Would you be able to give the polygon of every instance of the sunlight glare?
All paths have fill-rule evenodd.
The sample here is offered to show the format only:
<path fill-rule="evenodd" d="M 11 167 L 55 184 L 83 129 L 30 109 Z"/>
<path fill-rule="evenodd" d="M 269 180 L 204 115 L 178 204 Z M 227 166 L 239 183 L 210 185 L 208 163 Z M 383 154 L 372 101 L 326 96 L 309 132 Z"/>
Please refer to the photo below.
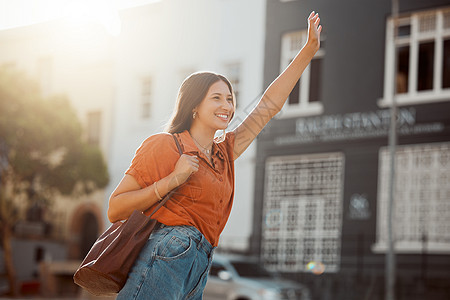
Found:
<path fill-rule="evenodd" d="M 110 35 L 115 36 L 119 36 L 121 29 L 121 22 L 118 14 L 118 10 L 113 1 L 99 0 L 80 0 L 76 1 L 70 1 L 65 8 L 63 17 L 67 18 L 70 23 L 76 25 L 82 25 L 88 23 L 96 23 L 101 24 Z"/>

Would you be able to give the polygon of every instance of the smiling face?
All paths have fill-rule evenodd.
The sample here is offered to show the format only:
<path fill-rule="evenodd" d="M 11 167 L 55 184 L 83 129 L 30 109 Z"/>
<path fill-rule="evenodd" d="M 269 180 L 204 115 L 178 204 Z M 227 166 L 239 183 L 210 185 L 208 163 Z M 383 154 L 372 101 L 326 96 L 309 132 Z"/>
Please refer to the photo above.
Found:
<path fill-rule="evenodd" d="M 192 126 L 201 126 L 214 131 L 226 129 L 234 112 L 234 106 L 233 97 L 227 84 L 224 81 L 220 80 L 211 85 L 205 97 L 202 101 L 192 112 L 196 112 L 196 116 L 193 122 Z"/>

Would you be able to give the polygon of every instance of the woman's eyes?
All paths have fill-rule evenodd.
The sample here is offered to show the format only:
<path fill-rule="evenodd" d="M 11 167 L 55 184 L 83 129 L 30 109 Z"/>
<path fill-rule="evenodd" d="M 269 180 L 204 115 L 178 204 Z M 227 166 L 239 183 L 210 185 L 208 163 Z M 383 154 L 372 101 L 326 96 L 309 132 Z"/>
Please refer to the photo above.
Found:
<path fill-rule="evenodd" d="M 233 98 L 227 98 L 228 103 L 229 102 L 233 102 Z M 214 98 L 213 96 L 213 99 L 220 100 L 220 97 L 219 96 L 215 96 Z"/>

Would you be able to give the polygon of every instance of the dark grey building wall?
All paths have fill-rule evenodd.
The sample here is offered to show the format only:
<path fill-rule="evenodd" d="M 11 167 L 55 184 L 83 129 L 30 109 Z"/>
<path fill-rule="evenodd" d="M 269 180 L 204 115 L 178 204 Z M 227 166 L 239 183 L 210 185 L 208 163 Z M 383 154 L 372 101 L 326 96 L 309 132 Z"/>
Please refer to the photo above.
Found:
<path fill-rule="evenodd" d="M 265 89 L 280 73 L 281 41 L 283 33 L 307 29 L 306 19 L 312 10 L 319 12 L 324 29 L 323 33 L 325 54 L 322 67 L 321 98 L 324 109 L 322 116 L 341 115 L 357 112 L 371 112 L 383 110 L 376 102 L 383 97 L 384 79 L 386 24 L 387 19 L 391 14 L 391 2 L 386 0 L 372 1 L 363 1 L 351 0 L 337 1 L 331 0 L 282 2 L 274 0 L 267 0 L 267 7 L 264 82 Z M 376 228 L 378 164 L 379 150 L 388 144 L 388 134 L 376 137 L 333 141 L 290 144 L 281 146 L 273 142 L 277 137 L 295 135 L 296 118 L 272 120 L 257 138 L 257 154 L 254 211 L 254 232 L 252 242 L 252 253 L 260 253 L 263 217 L 262 213 L 264 194 L 265 164 L 266 159 L 271 156 L 332 152 L 342 152 L 345 156 L 341 264 L 340 272 L 336 276 L 343 278 L 348 274 L 360 274 L 362 279 L 367 274 L 384 275 L 384 254 L 374 254 L 370 247 L 375 243 Z M 442 101 L 437 103 L 405 106 L 401 108 L 414 110 L 417 124 L 439 123 L 445 128 L 439 132 L 408 135 L 399 135 L 399 145 L 444 142 L 450 142 L 450 101 Z M 450 255 L 398 255 L 399 276 L 409 275 L 403 281 L 425 276 L 437 276 L 443 280 L 450 280 Z M 364 193 L 369 201 L 371 217 L 365 220 L 354 220 L 348 217 L 350 196 L 356 193 Z M 440 7 L 449 6 L 450 1 L 446 0 L 409 1 L 400 0 L 400 13 L 405 13 Z M 307 280 L 309 275 L 299 274 L 289 274 L 299 280 Z M 317 278 L 309 278 L 316 284 L 323 279 Z M 341 296 L 332 299 L 354 299 Z M 435 295 L 433 299 L 441 299 L 439 295 Z M 406 284 L 402 287 L 407 290 Z"/>

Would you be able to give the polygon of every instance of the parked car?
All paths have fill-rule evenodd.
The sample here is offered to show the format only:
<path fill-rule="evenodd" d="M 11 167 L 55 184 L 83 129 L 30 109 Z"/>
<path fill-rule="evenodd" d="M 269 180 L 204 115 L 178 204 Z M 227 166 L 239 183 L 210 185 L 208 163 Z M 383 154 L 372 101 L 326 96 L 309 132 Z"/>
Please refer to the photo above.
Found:
<path fill-rule="evenodd" d="M 215 254 L 207 283 L 204 292 L 204 300 L 211 300 L 276 300 L 288 299 L 303 300 L 311 300 L 311 295 L 309 289 L 305 286 L 299 283 L 276 276 L 267 270 L 259 263 L 257 259 L 244 256 L 234 256 Z"/>

